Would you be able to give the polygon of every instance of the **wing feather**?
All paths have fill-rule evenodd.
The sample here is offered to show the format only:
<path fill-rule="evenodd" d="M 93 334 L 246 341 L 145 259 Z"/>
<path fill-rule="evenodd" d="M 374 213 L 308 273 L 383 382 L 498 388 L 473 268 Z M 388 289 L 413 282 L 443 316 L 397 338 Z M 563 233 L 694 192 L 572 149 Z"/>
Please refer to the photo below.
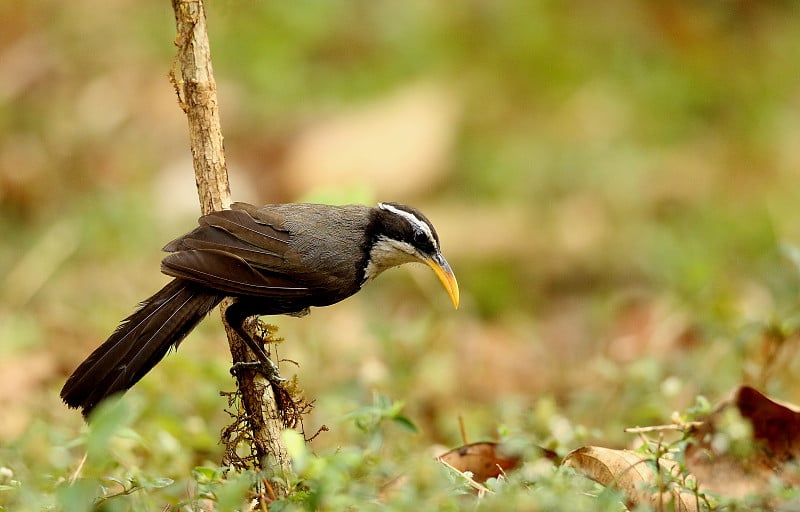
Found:
<path fill-rule="evenodd" d="M 265 242 L 265 239 L 284 244 L 289 244 L 289 235 L 288 231 L 276 228 L 273 224 L 258 221 L 244 210 L 224 210 L 201 217 L 200 226 L 208 226 L 224 230 L 239 239 L 258 247 L 269 246 L 269 242 Z"/>
<path fill-rule="evenodd" d="M 289 233 L 280 227 L 284 221 L 282 216 L 268 213 L 263 219 L 255 219 L 247 209 L 218 211 L 200 218 L 199 226 L 189 233 L 167 244 L 162 250 L 169 252 L 178 252 L 196 250 L 222 251 L 241 258 L 248 262 L 251 266 L 267 271 L 278 272 L 285 269 L 285 255 L 289 245 Z M 242 203 L 235 203 L 234 207 L 241 208 Z"/>
<path fill-rule="evenodd" d="M 207 250 L 225 252 L 243 259 L 252 266 L 266 270 L 270 270 L 280 268 L 284 260 L 283 255 L 271 250 L 257 247 L 228 238 L 217 241 L 210 237 L 205 239 L 199 238 L 190 238 L 185 240 L 181 249 L 182 251 L 191 250 Z"/>
<path fill-rule="evenodd" d="M 264 297 L 298 297 L 310 294 L 309 287 L 302 283 L 295 281 L 280 273 L 256 270 L 245 259 L 230 252 L 210 249 L 203 250 L 184 250 L 170 254 L 162 260 L 162 272 L 171 276 L 197 282 L 214 289 L 234 296 L 241 295 Z"/>

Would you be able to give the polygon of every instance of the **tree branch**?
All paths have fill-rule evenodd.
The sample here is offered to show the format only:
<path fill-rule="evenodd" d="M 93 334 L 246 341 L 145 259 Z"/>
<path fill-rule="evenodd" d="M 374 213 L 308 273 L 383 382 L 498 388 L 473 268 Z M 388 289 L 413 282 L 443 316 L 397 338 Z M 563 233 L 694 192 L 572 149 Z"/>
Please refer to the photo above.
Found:
<path fill-rule="evenodd" d="M 172 0 L 177 29 L 176 44 L 178 51 L 170 76 L 181 106 L 187 116 L 191 148 L 201 210 L 204 214 L 230 207 L 230 191 L 223 147 L 223 142 L 205 16 L 202 0 Z M 289 472 L 289 458 L 280 440 L 280 434 L 284 426 L 272 386 L 256 372 L 242 370 L 237 377 L 242 401 L 250 431 L 251 449 L 256 459 L 256 469 L 265 469 L 265 463 L 284 481 Z M 225 311 L 231 302 L 227 298 L 220 306 L 228 338 L 233 361 L 248 361 L 256 359 L 244 342 L 225 321 Z M 175 77 L 175 68 L 180 65 L 181 81 Z M 253 322 L 249 322 L 248 332 L 254 333 Z"/>
<path fill-rule="evenodd" d="M 190 144 L 202 214 L 229 208 L 230 204 L 230 193 L 216 93 L 216 84 L 214 79 L 203 3 L 199 0 L 173 0 L 173 8 L 176 16 L 177 34 L 175 43 L 178 48 L 177 59 L 180 65 L 182 79 L 179 83 L 171 72 L 171 80 L 178 96 L 181 106 L 188 118 Z"/>

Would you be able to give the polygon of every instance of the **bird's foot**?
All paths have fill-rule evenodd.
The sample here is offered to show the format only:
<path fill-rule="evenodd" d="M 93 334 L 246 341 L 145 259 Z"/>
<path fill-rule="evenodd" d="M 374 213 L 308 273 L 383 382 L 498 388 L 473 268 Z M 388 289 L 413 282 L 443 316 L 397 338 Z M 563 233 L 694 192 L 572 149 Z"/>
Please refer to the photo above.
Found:
<path fill-rule="evenodd" d="M 266 361 L 240 361 L 234 362 L 230 370 L 232 375 L 237 376 L 243 371 L 249 370 L 258 372 L 273 384 L 279 384 L 285 382 L 287 380 L 280 375 L 279 369 L 275 363 L 269 359 L 264 360 Z"/>

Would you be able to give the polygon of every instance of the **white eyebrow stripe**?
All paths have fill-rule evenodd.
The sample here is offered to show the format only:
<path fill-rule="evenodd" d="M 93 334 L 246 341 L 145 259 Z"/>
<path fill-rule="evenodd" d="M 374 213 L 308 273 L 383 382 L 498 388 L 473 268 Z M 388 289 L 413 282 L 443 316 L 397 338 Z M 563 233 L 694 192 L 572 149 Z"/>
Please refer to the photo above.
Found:
<path fill-rule="evenodd" d="M 389 211 L 406 219 L 410 224 L 424 233 L 429 239 L 435 249 L 439 249 L 438 244 L 433 234 L 429 225 L 411 213 L 397 208 L 387 203 L 378 203 L 378 208 Z"/>

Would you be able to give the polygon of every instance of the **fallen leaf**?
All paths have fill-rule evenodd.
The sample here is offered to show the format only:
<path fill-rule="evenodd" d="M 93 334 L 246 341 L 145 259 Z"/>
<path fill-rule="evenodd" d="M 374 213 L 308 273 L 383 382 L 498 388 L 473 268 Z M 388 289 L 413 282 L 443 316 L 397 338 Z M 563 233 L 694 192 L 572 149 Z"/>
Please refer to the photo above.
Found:
<path fill-rule="evenodd" d="M 771 455 L 777 462 L 784 463 L 793 459 L 797 459 L 800 454 L 800 408 L 792 404 L 783 403 L 769 398 L 750 386 L 742 386 L 735 395 L 735 404 L 738 408 L 741 415 L 750 420 L 753 426 L 753 436 L 755 440 L 765 443 Z"/>
<path fill-rule="evenodd" d="M 732 398 L 722 401 L 697 430 L 693 436 L 694 442 L 687 447 L 686 454 L 687 467 L 697 477 L 703 488 L 729 498 L 740 498 L 748 495 L 768 491 L 776 480 L 788 486 L 800 486 L 800 474 L 797 470 L 796 463 L 800 454 L 800 414 L 797 407 L 772 400 L 752 387 L 743 386 L 734 391 Z M 752 440 L 747 440 L 751 451 L 745 455 L 738 455 L 728 450 L 728 443 L 724 442 L 726 414 L 734 407 L 739 415 L 752 426 Z"/>
<path fill-rule="evenodd" d="M 587 477 L 607 487 L 616 487 L 627 496 L 627 506 L 632 509 L 639 505 L 648 505 L 661 508 L 669 502 L 673 503 L 674 510 L 681 512 L 694 512 L 698 510 L 697 499 L 693 493 L 685 492 L 674 486 L 670 486 L 668 491 L 658 492 L 659 476 L 654 469 L 654 461 L 639 453 L 629 450 L 620 450 L 594 446 L 585 446 L 572 451 L 564 459 L 562 466 L 570 467 Z M 678 464 L 673 460 L 659 459 L 659 463 L 675 480 L 680 478 Z"/>
<path fill-rule="evenodd" d="M 465 445 L 445 453 L 438 458 L 462 473 L 469 472 L 473 475 L 472 479 L 480 483 L 490 478 L 495 478 L 508 471 L 516 469 L 522 460 L 517 456 L 505 453 L 502 445 L 492 442 L 479 442 Z"/>

